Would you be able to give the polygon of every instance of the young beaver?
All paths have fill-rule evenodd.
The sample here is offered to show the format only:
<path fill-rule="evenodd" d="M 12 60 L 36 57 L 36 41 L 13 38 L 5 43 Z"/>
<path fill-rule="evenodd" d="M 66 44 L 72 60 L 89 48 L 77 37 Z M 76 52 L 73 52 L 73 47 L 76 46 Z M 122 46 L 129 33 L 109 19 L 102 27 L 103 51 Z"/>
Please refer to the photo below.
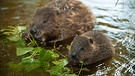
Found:
<path fill-rule="evenodd" d="M 75 37 L 72 43 L 71 42 L 71 46 L 68 57 L 69 63 L 74 64 L 72 65 L 77 65 L 81 62 L 79 61 L 83 61 L 83 65 L 87 65 L 92 64 L 105 59 L 111 57 L 114 53 L 114 48 L 112 44 L 111 43 L 111 42 L 107 36 L 102 33 L 98 31 L 91 31 L 87 32 L 81 35 Z"/>
<path fill-rule="evenodd" d="M 29 28 L 27 32 L 25 37 L 28 38 L 32 37 L 33 38 L 39 42 L 39 44 L 45 45 L 48 42 L 61 41 L 71 37 L 73 37 L 77 34 L 81 34 L 87 31 L 92 30 L 96 21 L 95 17 L 88 7 L 86 6 L 81 2 L 77 0 L 53 0 L 52 2 L 48 3 L 45 7 L 41 8 L 39 8 L 36 12 L 30 27 Z"/>

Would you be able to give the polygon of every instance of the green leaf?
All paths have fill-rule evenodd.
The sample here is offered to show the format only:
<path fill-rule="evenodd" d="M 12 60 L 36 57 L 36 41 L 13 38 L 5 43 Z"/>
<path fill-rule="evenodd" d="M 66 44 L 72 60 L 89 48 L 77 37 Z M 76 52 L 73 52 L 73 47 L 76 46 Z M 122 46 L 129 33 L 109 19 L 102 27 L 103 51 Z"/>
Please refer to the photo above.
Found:
<path fill-rule="evenodd" d="M 30 53 L 32 57 L 34 57 L 39 58 L 39 54 L 41 50 L 42 52 L 42 48 L 40 47 L 35 47 L 33 51 Z"/>
<path fill-rule="evenodd" d="M 16 26 L 19 32 L 23 31 L 21 30 L 26 30 L 27 27 L 25 26 Z"/>
<path fill-rule="evenodd" d="M 23 68 L 21 64 L 19 63 L 10 62 L 9 64 L 8 62 L 8 66 L 13 70 L 17 71 L 21 71 Z"/>
<path fill-rule="evenodd" d="M 35 59 L 30 57 L 27 57 L 22 59 L 22 64 L 27 71 L 29 71 L 39 68 L 41 65 L 40 61 L 37 60 L 39 59 Z"/>
<path fill-rule="evenodd" d="M 18 35 L 11 35 L 13 36 L 8 36 L 7 39 L 9 39 L 11 41 L 19 41 L 20 40 L 20 36 Z"/>
<path fill-rule="evenodd" d="M 34 48 L 32 47 L 26 47 L 22 48 L 17 48 L 17 51 L 16 52 L 17 56 L 20 56 L 32 51 L 33 51 Z"/>
<path fill-rule="evenodd" d="M 26 41 L 22 39 L 18 41 L 17 40 L 16 46 L 19 47 L 26 47 Z"/>
<path fill-rule="evenodd" d="M 21 39 L 20 35 L 23 30 L 26 30 L 26 26 L 9 26 L 4 29 L 0 30 L 0 31 L 3 35 L 7 35 L 8 36 L 7 39 L 9 39 L 11 41 L 17 41 Z"/>
<path fill-rule="evenodd" d="M 50 68 L 50 63 L 48 62 L 43 62 L 42 65 L 42 67 L 46 69 L 46 70 Z"/>
<path fill-rule="evenodd" d="M 71 71 L 70 68 L 66 67 L 63 67 L 63 71 L 66 73 L 69 73 Z"/>
<path fill-rule="evenodd" d="M 71 46 L 69 45 L 68 45 L 65 47 L 69 50 Z"/>
<path fill-rule="evenodd" d="M 42 51 L 42 48 L 40 47 L 35 47 L 33 51 L 33 53 L 38 53 Z"/>
<path fill-rule="evenodd" d="M 37 42 L 35 42 L 37 41 L 32 38 L 29 38 L 30 42 L 26 45 L 29 46 L 38 46 Z"/>
<path fill-rule="evenodd" d="M 54 61 L 53 60 L 53 64 L 61 66 L 64 66 L 68 64 L 68 63 L 67 59 L 60 59 L 62 60 Z"/>
<path fill-rule="evenodd" d="M 59 56 L 59 54 L 52 51 L 51 50 L 52 56 L 52 58 L 58 58 Z"/>
<path fill-rule="evenodd" d="M 53 66 L 50 70 L 51 75 L 60 75 L 62 72 L 62 68 L 64 67 L 58 66 Z"/>
<path fill-rule="evenodd" d="M 50 60 L 52 57 L 52 52 L 49 50 L 42 49 L 42 51 L 40 53 L 39 61 L 43 62 L 46 61 Z"/>

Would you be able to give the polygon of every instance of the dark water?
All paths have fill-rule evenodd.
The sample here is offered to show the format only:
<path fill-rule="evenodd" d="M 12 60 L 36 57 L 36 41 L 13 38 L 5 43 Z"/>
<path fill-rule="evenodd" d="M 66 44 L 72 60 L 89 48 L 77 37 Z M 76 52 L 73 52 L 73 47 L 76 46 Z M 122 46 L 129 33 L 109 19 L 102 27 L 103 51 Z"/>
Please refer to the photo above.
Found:
<path fill-rule="evenodd" d="M 111 39 L 115 48 L 115 55 L 112 59 L 102 63 L 95 65 L 93 66 L 95 67 L 90 67 L 90 71 L 88 72 L 83 72 L 82 76 L 83 75 L 86 74 L 90 76 L 135 76 L 135 0 L 119 0 L 117 4 L 116 6 L 116 4 L 117 0 L 80 0 L 83 2 L 88 6 L 92 8 L 92 10 L 96 16 L 97 18 L 97 24 L 95 28 L 96 30 L 100 30 L 107 34 Z M 48 1 L 44 0 L 1 0 L 0 5 L 0 29 L 2 29 L 8 25 L 25 25 L 29 24 L 32 17 L 36 8 L 44 5 Z M 17 61 L 19 60 L 15 53 L 15 47 L 8 46 L 13 43 L 10 43 L 8 42 L 3 39 L 1 39 L 0 42 L 0 75 L 3 76 L 47 76 L 48 74 L 43 71 L 37 71 L 27 72 L 23 71 L 19 72 L 16 70 L 11 70 L 7 65 L 7 63 Z"/>

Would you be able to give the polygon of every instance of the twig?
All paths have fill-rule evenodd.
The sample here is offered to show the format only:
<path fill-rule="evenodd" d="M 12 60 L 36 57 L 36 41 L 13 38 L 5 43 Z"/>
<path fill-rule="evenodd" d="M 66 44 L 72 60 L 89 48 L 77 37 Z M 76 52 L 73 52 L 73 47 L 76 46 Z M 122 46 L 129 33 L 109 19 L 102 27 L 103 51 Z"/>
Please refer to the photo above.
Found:
<path fill-rule="evenodd" d="M 120 0 L 116 0 L 118 1 L 115 3 L 115 6 L 117 6 L 117 5 L 119 1 Z"/>
<path fill-rule="evenodd" d="M 81 67 L 79 71 L 78 76 L 79 76 L 82 70 L 83 66 L 83 62 L 81 60 L 80 64 L 81 62 Z"/>

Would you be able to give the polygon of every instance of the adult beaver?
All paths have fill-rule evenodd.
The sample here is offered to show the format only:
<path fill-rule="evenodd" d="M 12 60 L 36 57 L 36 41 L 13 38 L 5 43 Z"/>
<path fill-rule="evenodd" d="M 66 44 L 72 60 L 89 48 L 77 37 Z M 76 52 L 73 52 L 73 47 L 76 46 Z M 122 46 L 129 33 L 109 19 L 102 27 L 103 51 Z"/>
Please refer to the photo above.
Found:
<path fill-rule="evenodd" d="M 114 54 L 114 48 L 112 44 L 111 43 L 111 42 L 107 36 L 102 33 L 98 31 L 91 31 L 87 32 L 81 35 L 75 37 L 72 43 L 71 42 L 71 47 L 69 52 L 68 59 L 70 64 L 77 65 L 80 63 L 81 60 L 85 66 L 86 65 L 98 62 L 99 61 L 106 59 L 110 57 Z"/>
<path fill-rule="evenodd" d="M 88 7 L 86 6 L 81 2 L 77 0 L 53 0 L 45 6 L 41 8 L 39 8 L 36 12 L 34 17 L 33 18 L 31 25 L 28 30 L 25 37 L 28 38 L 32 37 L 33 38 L 39 42 L 39 44 L 45 45 L 48 42 L 61 41 L 71 37 L 73 37 L 77 34 L 81 34 L 87 31 L 92 30 L 96 21 L 95 17 Z"/>

